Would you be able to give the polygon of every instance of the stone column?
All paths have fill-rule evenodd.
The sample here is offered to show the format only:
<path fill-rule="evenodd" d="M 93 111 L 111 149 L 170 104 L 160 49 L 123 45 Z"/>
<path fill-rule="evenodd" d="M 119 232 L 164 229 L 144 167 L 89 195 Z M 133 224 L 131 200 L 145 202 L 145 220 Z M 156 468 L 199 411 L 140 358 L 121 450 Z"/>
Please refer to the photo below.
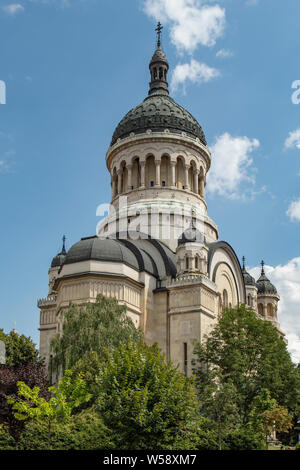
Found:
<path fill-rule="evenodd" d="M 159 160 L 155 160 L 156 176 L 155 187 L 159 187 L 161 186 L 160 181 L 160 175 L 161 161 Z"/>
<path fill-rule="evenodd" d="M 267 317 L 267 305 L 263 304 L 263 315 L 266 320 Z"/>
<path fill-rule="evenodd" d="M 141 169 L 141 183 L 140 188 L 143 189 L 145 188 L 145 166 L 146 162 L 145 161 L 141 161 L 140 163 Z"/>
<path fill-rule="evenodd" d="M 194 191 L 198 196 L 199 192 L 198 183 L 198 179 L 199 171 L 197 170 L 195 171 L 194 172 Z"/>
<path fill-rule="evenodd" d="M 112 178 L 112 198 L 113 200 L 116 195 L 116 182 L 114 176 Z"/>
<path fill-rule="evenodd" d="M 129 191 L 132 190 L 132 169 L 133 165 L 132 164 L 128 164 L 130 165 L 127 165 L 128 173 L 128 189 Z"/>
<path fill-rule="evenodd" d="M 171 168 L 171 187 L 174 188 L 176 187 L 176 180 L 175 182 L 176 176 L 176 162 L 172 161 L 170 162 Z"/>
<path fill-rule="evenodd" d="M 122 190 L 122 169 L 120 169 L 117 171 L 118 179 L 118 194 L 121 194 Z"/>
<path fill-rule="evenodd" d="M 190 189 L 189 186 L 188 175 L 189 177 L 189 170 L 190 166 L 189 165 L 185 165 L 185 189 L 189 190 Z"/>
<path fill-rule="evenodd" d="M 200 196 L 203 198 L 205 198 L 205 184 L 204 177 L 202 177 L 200 181 Z"/>

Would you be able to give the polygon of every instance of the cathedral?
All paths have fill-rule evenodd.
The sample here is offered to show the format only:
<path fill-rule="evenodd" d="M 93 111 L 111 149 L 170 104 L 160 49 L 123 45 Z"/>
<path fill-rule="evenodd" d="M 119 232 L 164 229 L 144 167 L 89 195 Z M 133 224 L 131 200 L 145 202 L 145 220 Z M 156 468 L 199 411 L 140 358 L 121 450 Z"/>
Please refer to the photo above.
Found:
<path fill-rule="evenodd" d="M 137 327 L 142 329 L 147 344 L 157 343 L 168 360 L 173 360 L 187 376 L 191 374 L 191 361 L 195 342 L 201 342 L 218 320 L 223 309 L 243 304 L 255 311 L 260 318 L 271 322 L 284 338 L 277 317 L 277 308 L 280 298 L 275 287 L 266 276 L 263 262 L 260 278 L 256 281 L 246 270 L 244 257 L 242 267 L 230 243 L 218 240 L 218 227 L 208 215 L 205 192 L 207 175 L 211 165 L 211 156 L 202 128 L 194 117 L 170 97 L 168 87 L 169 64 L 161 46 L 161 24 L 157 29 L 157 46 L 149 65 L 150 73 L 149 93 L 143 102 L 129 111 L 116 127 L 106 155 L 106 164 L 111 180 L 111 203 L 108 215 L 98 226 L 95 236 L 83 238 L 66 251 L 64 237 L 61 251 L 53 258 L 49 272 L 49 291 L 47 297 L 38 301 L 40 312 L 40 353 L 48 363 L 50 355 L 50 342 L 55 334 L 61 332 L 64 312 L 71 303 L 82 304 L 95 301 L 98 294 L 115 298 L 126 307 L 128 315 Z"/>

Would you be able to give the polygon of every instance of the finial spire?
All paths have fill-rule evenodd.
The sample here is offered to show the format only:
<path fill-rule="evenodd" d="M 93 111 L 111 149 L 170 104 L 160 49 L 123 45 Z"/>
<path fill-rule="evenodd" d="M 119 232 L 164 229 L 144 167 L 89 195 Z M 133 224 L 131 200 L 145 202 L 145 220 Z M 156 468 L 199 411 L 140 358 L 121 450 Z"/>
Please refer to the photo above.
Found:
<path fill-rule="evenodd" d="M 263 276 L 265 273 L 264 269 L 265 263 L 262 259 L 261 264 L 262 268 L 261 273 Z"/>
<path fill-rule="evenodd" d="M 160 22 L 158 22 L 157 27 L 155 30 L 157 33 L 157 48 L 160 49 L 161 45 L 161 35 L 163 27 Z"/>
<path fill-rule="evenodd" d="M 61 254 L 66 254 L 65 241 L 66 243 L 66 236 L 64 235 L 62 239 L 63 243 Z"/>
<path fill-rule="evenodd" d="M 156 93 L 162 94 L 169 95 L 167 77 L 169 66 L 167 59 L 165 54 L 161 48 L 161 34 L 163 27 L 159 21 L 157 27 L 155 30 L 157 33 L 157 46 L 155 51 L 150 62 L 149 66 L 151 77 L 149 95 Z"/>
<path fill-rule="evenodd" d="M 244 271 L 245 269 L 245 262 L 246 260 L 244 255 L 242 258 L 242 267 Z"/>

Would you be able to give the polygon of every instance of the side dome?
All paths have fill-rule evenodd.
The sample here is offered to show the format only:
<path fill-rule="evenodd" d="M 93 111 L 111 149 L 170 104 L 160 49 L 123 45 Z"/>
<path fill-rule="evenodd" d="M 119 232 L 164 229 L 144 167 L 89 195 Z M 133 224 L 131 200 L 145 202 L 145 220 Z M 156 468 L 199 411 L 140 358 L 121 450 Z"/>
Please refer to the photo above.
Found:
<path fill-rule="evenodd" d="M 258 289 L 258 294 L 266 294 L 277 295 L 277 290 L 275 287 L 266 276 L 265 274 L 264 267 L 264 262 L 262 262 L 262 269 L 260 278 L 257 280 L 256 285 Z"/>
<path fill-rule="evenodd" d="M 254 277 L 253 277 L 246 271 L 245 262 L 245 257 L 243 257 L 242 271 L 244 280 L 245 286 L 256 286 L 256 282 Z"/>
<path fill-rule="evenodd" d="M 72 246 L 68 252 L 65 260 L 65 264 L 69 264 L 91 260 L 97 261 L 118 262 L 126 264 L 134 269 L 139 270 L 139 264 L 134 254 L 125 246 L 117 240 L 106 238 L 100 238 L 94 235 L 93 237 L 83 238 L 77 243 Z"/>
<path fill-rule="evenodd" d="M 188 135 L 198 139 L 205 145 L 207 145 L 204 133 L 200 125 L 194 117 L 186 110 L 175 102 L 170 96 L 157 92 L 147 97 L 141 104 L 130 110 L 117 126 L 112 138 L 111 145 L 115 144 L 119 138 L 122 139 L 129 136 L 132 133 L 139 134 L 144 133 L 149 129 L 155 132 L 162 132 L 166 129 L 174 133 L 180 134 L 184 132 Z"/>
<path fill-rule="evenodd" d="M 63 265 L 65 261 L 67 253 L 65 248 L 65 244 L 66 238 L 67 237 L 63 236 L 63 244 L 61 252 L 56 255 L 52 260 L 51 264 L 51 268 L 54 268 L 59 267 Z"/>
<path fill-rule="evenodd" d="M 202 233 L 194 226 L 193 219 L 191 219 L 191 222 L 189 227 L 182 233 L 178 239 L 178 246 L 182 245 L 186 243 L 199 243 L 203 244 L 206 242 L 204 234 Z"/>

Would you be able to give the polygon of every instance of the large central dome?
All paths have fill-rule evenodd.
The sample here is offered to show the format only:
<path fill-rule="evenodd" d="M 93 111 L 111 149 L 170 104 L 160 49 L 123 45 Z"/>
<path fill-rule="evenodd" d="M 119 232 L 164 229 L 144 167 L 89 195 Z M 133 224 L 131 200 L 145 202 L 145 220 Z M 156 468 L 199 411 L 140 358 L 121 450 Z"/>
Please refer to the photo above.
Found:
<path fill-rule="evenodd" d="M 130 110 L 117 126 L 112 138 L 111 145 L 115 144 L 119 138 L 122 139 L 129 136 L 131 133 L 138 134 L 144 133 L 148 130 L 155 132 L 162 132 L 166 129 L 173 133 L 181 134 L 183 132 L 195 138 L 199 138 L 202 143 L 206 146 L 206 140 L 202 129 L 198 122 L 189 112 L 179 105 L 169 96 L 167 76 L 169 65 L 165 55 L 160 46 L 160 38 L 159 38 L 156 51 L 152 57 L 149 67 L 151 76 L 149 95 L 141 104 Z"/>
<path fill-rule="evenodd" d="M 186 110 L 175 102 L 172 98 L 167 95 L 158 92 L 149 96 L 139 105 L 128 112 L 118 125 L 113 135 L 111 145 L 113 145 L 118 139 L 128 137 L 132 132 L 136 134 L 145 133 L 149 128 L 154 132 L 161 132 L 168 128 L 172 132 L 176 133 L 187 132 L 185 133 L 199 139 L 206 146 L 205 137 L 201 127 L 194 117 Z"/>

